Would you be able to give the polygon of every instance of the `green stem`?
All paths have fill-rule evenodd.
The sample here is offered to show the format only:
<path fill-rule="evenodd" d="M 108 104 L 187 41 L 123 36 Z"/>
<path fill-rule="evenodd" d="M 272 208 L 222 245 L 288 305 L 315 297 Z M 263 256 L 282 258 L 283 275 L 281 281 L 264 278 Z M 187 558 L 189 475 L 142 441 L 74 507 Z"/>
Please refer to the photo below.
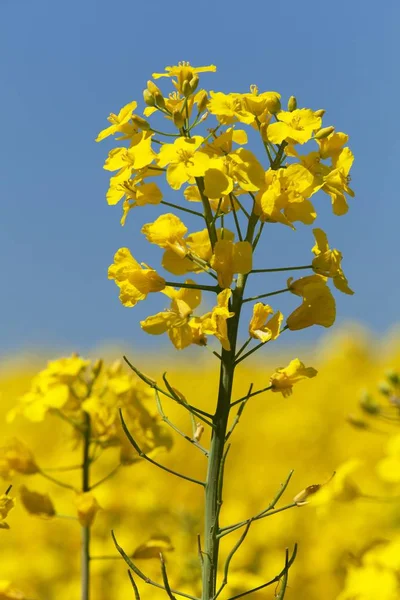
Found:
<path fill-rule="evenodd" d="M 203 206 L 204 213 L 204 217 L 206 221 L 206 224 L 212 248 L 213 248 L 217 240 L 217 236 L 215 226 L 215 222 L 213 222 L 213 216 L 212 211 L 209 200 L 204 192 L 205 189 L 203 177 L 196 177 L 196 182 L 201 198 Z"/>
<path fill-rule="evenodd" d="M 81 600 L 89 600 L 90 596 L 90 526 L 81 526 Z M 85 418 L 83 435 L 82 486 L 82 492 L 84 493 L 90 491 L 90 458 L 89 454 L 90 446 L 91 428 L 90 415 L 85 412 L 84 414 Z"/>
<path fill-rule="evenodd" d="M 239 323 L 244 291 L 248 275 L 239 275 L 236 287 L 232 292 L 231 307 L 234 316 L 227 321 L 230 350 L 222 349 L 221 355 L 220 376 L 217 405 L 213 420 L 213 427 L 211 440 L 205 489 L 204 557 L 203 566 L 202 600 L 212 600 L 216 594 L 219 552 L 219 516 L 222 500 L 225 445 L 234 378 L 236 347 Z M 246 241 L 252 242 L 255 228 L 259 218 L 253 212 L 249 220 L 246 235 Z"/>
<path fill-rule="evenodd" d="M 289 267 L 281 268 L 261 269 L 254 269 L 250 272 L 253 274 L 254 273 L 260 273 L 279 272 L 297 270 L 308 269 L 312 268 L 312 265 L 305 265 L 307 266 Z"/>

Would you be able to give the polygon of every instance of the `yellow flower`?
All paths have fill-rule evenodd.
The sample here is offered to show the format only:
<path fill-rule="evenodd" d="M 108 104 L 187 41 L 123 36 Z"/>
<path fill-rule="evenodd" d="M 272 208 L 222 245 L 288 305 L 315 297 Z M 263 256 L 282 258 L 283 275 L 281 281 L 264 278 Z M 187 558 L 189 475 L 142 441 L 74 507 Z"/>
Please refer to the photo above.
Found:
<path fill-rule="evenodd" d="M 315 228 L 313 231 L 316 243 L 312 250 L 316 257 L 312 262 L 313 270 L 317 273 L 327 277 L 331 277 L 336 288 L 344 293 L 352 295 L 354 292 L 349 288 L 347 279 L 344 274 L 341 267 L 342 254 L 336 249 L 330 250 L 326 233 L 321 229 Z"/>
<path fill-rule="evenodd" d="M 27 596 L 21 591 L 13 587 L 12 582 L 5 580 L 0 580 L 0 600 L 27 600 Z"/>
<path fill-rule="evenodd" d="M 76 501 L 77 513 L 80 524 L 84 527 L 90 527 L 93 523 L 97 513 L 101 508 L 97 500 L 91 492 L 86 492 L 77 494 Z"/>
<path fill-rule="evenodd" d="M 277 112 L 276 108 L 280 107 L 280 94 L 276 92 L 265 92 L 259 93 L 257 86 L 251 86 L 251 93 L 242 94 L 242 101 L 243 107 L 261 121 L 265 121 L 264 116 L 267 113 L 271 114 L 271 111 Z"/>
<path fill-rule="evenodd" d="M 171 250 L 181 257 L 185 256 L 187 252 L 187 248 L 185 240 L 183 238 L 187 232 L 187 228 L 181 220 L 174 214 L 168 213 L 160 216 L 152 223 L 145 224 L 142 228 L 141 232 L 145 235 L 148 241 L 166 249 Z"/>
<path fill-rule="evenodd" d="M 15 505 L 14 499 L 10 497 L 6 494 L 2 494 L 0 497 L 0 529 L 9 529 L 9 525 L 7 524 L 6 519 L 9 513 Z M 1 600 L 1 594 L 0 597 Z"/>
<path fill-rule="evenodd" d="M 165 286 L 165 280 L 154 270 L 144 265 L 145 269 L 134 259 L 128 248 L 121 248 L 116 253 L 114 257 L 114 263 L 108 268 L 108 278 L 114 280 L 117 285 L 120 289 L 120 300 L 123 305 L 128 307 L 132 307 L 136 305 L 138 301 L 145 299 L 149 293 L 163 290 Z"/>
<path fill-rule="evenodd" d="M 352 565 L 349 567 L 344 589 L 337 597 L 337 600 L 374 600 L 378 598 L 381 600 L 398 600 L 400 591 L 398 581 L 398 575 L 395 571 L 384 568 L 378 565 L 371 564 L 371 565 L 356 566 Z"/>
<path fill-rule="evenodd" d="M 254 122 L 255 118 L 254 114 L 244 108 L 242 100 L 242 95 L 235 93 L 225 94 L 221 92 L 216 92 L 210 91 L 210 99 L 207 108 L 210 113 L 215 115 L 221 124 L 230 124 L 239 121 L 246 124 L 250 124 Z"/>
<path fill-rule="evenodd" d="M 281 392 L 285 398 L 293 393 L 293 385 L 302 379 L 315 377 L 317 375 L 317 371 L 311 367 L 307 367 L 297 358 L 291 361 L 287 367 L 280 367 L 273 373 L 270 379 L 271 390 L 274 392 Z"/>
<path fill-rule="evenodd" d="M 217 305 L 208 313 L 201 318 L 201 329 L 204 334 L 214 335 L 220 342 L 223 348 L 229 351 L 231 348 L 228 336 L 227 319 L 233 317 L 235 313 L 229 310 L 229 303 L 232 293 L 231 289 L 225 289 L 217 295 Z"/>
<path fill-rule="evenodd" d="M 202 145 L 204 138 L 200 136 L 195 136 L 191 138 L 180 137 L 172 144 L 163 144 L 159 153 L 157 163 L 159 167 L 166 167 L 168 164 L 166 178 L 172 189 L 179 190 L 184 182 L 194 183 L 196 177 L 203 176 L 208 166 L 210 160 L 208 155 L 197 149 Z"/>
<path fill-rule="evenodd" d="M 212 255 L 212 249 L 209 237 L 208 230 L 204 230 L 190 234 L 183 241 L 186 245 L 186 255 L 183 256 L 172 249 L 166 249 L 163 255 L 162 262 L 162 266 L 168 271 L 176 275 L 182 275 L 191 272 L 201 272 L 208 269 L 207 265 L 211 259 Z M 218 241 L 223 234 L 224 239 L 233 241 L 234 235 L 230 230 L 220 228 L 216 230 Z"/>
<path fill-rule="evenodd" d="M 270 340 L 274 340 L 280 335 L 280 329 L 283 318 L 282 312 L 278 311 L 268 321 L 268 319 L 274 312 L 272 308 L 268 305 L 258 302 L 253 306 L 253 315 L 249 327 L 249 333 L 250 337 L 257 339 L 264 343 Z"/>
<path fill-rule="evenodd" d="M 245 241 L 235 243 L 228 239 L 222 239 L 217 241 L 214 247 L 214 253 L 211 259 L 211 265 L 217 272 L 219 285 L 223 288 L 229 288 L 232 282 L 234 273 L 246 274 L 250 272 L 252 268 L 252 247 L 250 243 Z"/>
<path fill-rule="evenodd" d="M 129 123 L 133 112 L 137 107 L 137 102 L 133 101 L 120 109 L 118 115 L 111 113 L 108 118 L 111 125 L 99 133 L 95 141 L 98 142 L 115 133 L 120 132 L 124 134 L 124 137 L 129 137 L 137 132 L 137 128 L 131 123 Z"/>
<path fill-rule="evenodd" d="M 354 197 L 354 191 L 348 186 L 350 179 L 349 174 L 354 158 L 354 157 L 350 149 L 347 147 L 341 151 L 339 155 L 333 158 L 333 168 L 323 179 L 324 183 L 322 189 L 326 193 L 331 197 L 332 205 L 334 214 L 340 216 L 347 213 L 348 209 L 348 206 L 345 194 Z"/>
<path fill-rule="evenodd" d="M 249 192 L 257 192 L 264 183 L 265 172 L 262 166 L 252 152 L 243 148 L 241 148 L 222 157 L 211 158 L 204 177 L 205 195 L 210 199 L 215 200 L 228 195 L 234 190 L 236 184 L 240 189 Z"/>
<path fill-rule="evenodd" d="M 321 140 L 316 140 L 318 144 L 319 148 L 319 153 L 322 159 L 335 158 L 341 153 L 343 146 L 347 143 L 348 139 L 348 135 L 344 133 L 340 132 L 335 132 L 327 137 Z"/>
<path fill-rule="evenodd" d="M 123 184 L 124 193 L 127 194 L 123 204 L 123 215 L 121 219 L 121 225 L 125 224 L 127 216 L 130 210 L 138 206 L 151 205 L 157 205 L 161 203 L 162 199 L 162 193 L 156 183 L 145 183 L 136 186 L 130 185 L 130 181 Z"/>
<path fill-rule="evenodd" d="M 310 140 L 314 132 L 320 129 L 322 121 L 320 117 L 315 115 L 314 111 L 304 108 L 302 109 L 297 109 L 291 112 L 285 111 L 281 111 L 276 115 L 279 122 L 273 123 L 268 126 L 267 133 L 268 138 L 272 143 L 279 144 L 285 140 L 290 143 L 298 143 L 303 144 Z"/>
<path fill-rule="evenodd" d="M 182 93 L 184 91 L 183 86 L 185 81 L 189 82 L 192 81 L 193 77 L 199 73 L 210 72 L 216 72 L 216 66 L 212 65 L 199 67 L 192 67 L 189 62 L 182 61 L 175 66 L 169 66 L 165 67 L 165 73 L 153 73 L 152 76 L 155 79 L 166 77 L 176 78 L 173 83 L 177 90 Z"/>
<path fill-rule="evenodd" d="M 55 516 L 56 512 L 52 501 L 48 494 L 43 494 L 29 490 L 26 486 L 20 486 L 20 492 L 21 502 L 25 508 L 30 514 L 39 516 L 43 518 L 50 518 Z"/>
<path fill-rule="evenodd" d="M 386 451 L 386 456 L 380 460 L 377 466 L 377 472 L 382 479 L 390 483 L 396 483 L 400 482 L 400 435 L 395 435 L 390 438 L 387 444 Z"/>
<path fill-rule="evenodd" d="M 176 348 L 180 350 L 185 348 L 193 343 L 199 343 L 198 338 L 190 324 L 193 310 L 198 307 L 201 301 L 201 291 L 194 289 L 183 288 L 179 290 L 168 289 L 165 293 L 172 299 L 170 309 L 149 317 L 140 323 L 143 330 L 152 335 L 160 335 L 167 332 L 171 341 Z M 195 284 L 193 280 L 188 280 L 184 283 Z"/>
<path fill-rule="evenodd" d="M 257 211 L 263 221 L 279 222 L 288 226 L 294 229 L 293 222 L 298 221 L 308 225 L 312 223 L 316 217 L 316 212 L 311 202 L 307 198 L 315 192 L 317 188 L 314 185 L 314 177 L 310 171 L 300 164 L 293 164 L 284 169 L 279 169 L 276 171 L 270 169 L 265 174 L 265 179 L 263 185 L 258 193 L 256 197 L 256 205 Z"/>
<path fill-rule="evenodd" d="M 27 446 L 18 439 L 14 438 L 5 444 L 1 450 L 4 458 L 7 463 L 10 470 L 27 475 L 38 473 L 39 469 L 35 461 L 33 454 Z"/>
<path fill-rule="evenodd" d="M 295 310 L 287 319 L 287 327 L 292 330 L 304 329 L 313 325 L 320 325 L 325 327 L 329 327 L 334 323 L 336 315 L 335 301 L 326 283 L 327 279 L 320 275 L 312 275 L 293 281 L 293 277 L 288 279 L 288 287 L 292 293 L 303 298 L 303 304 Z"/>
<path fill-rule="evenodd" d="M 113 149 L 110 151 L 104 165 L 104 170 L 114 171 L 118 170 L 115 181 L 119 180 L 123 181 L 128 180 L 133 170 L 143 169 L 152 163 L 157 154 L 151 149 L 152 133 L 144 131 L 137 134 L 132 139 L 130 148 L 121 147 Z"/>

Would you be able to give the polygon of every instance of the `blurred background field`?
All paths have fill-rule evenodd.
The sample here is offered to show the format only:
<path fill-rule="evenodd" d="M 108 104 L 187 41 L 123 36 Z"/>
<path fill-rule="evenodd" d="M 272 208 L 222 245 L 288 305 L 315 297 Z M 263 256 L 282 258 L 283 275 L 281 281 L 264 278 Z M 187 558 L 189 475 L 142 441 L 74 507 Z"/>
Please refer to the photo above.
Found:
<path fill-rule="evenodd" d="M 317 378 L 299 383 L 289 398 L 270 392 L 251 398 L 232 437 L 232 447 L 227 460 L 222 525 L 244 520 L 267 506 L 292 468 L 295 473 L 278 507 L 292 502 L 294 496 L 307 486 L 328 481 L 336 469 L 338 480 L 327 483 L 328 502 L 296 507 L 252 524 L 247 540 L 233 559 L 225 598 L 261 584 L 275 576 L 283 568 L 285 548 L 299 542 L 299 554 L 291 570 L 287 597 L 298 600 L 376 598 L 391 600 L 400 597 L 397 579 L 400 514 L 399 485 L 383 481 L 381 465 L 389 439 L 397 433 L 397 421 L 385 422 L 361 414 L 358 404 L 363 389 L 374 392 L 388 369 L 399 367 L 400 349 L 398 330 L 379 343 L 359 328 L 348 327 L 327 337 L 314 351 L 297 349 L 295 355 L 319 370 Z M 109 533 L 113 528 L 121 545 L 129 554 L 154 536 L 168 536 L 174 549 L 166 553 L 171 583 L 189 593 L 198 593 L 199 568 L 196 535 L 201 532 L 202 489 L 174 477 L 141 460 L 121 469 L 94 493 L 102 508 L 93 525 L 92 555 L 112 557 L 92 561 L 94 600 L 125 599 L 133 596 L 123 561 L 118 558 Z M 18 499 L 18 488 L 22 483 L 37 491 L 49 493 L 60 515 L 75 515 L 73 494 L 38 476 L 14 475 L 11 482 L 18 503 L 7 519 L 11 530 L 0 531 L 2 550 L 1 578 L 10 581 L 30 599 L 67 599 L 79 597 L 79 525 L 70 519 L 56 517 L 48 520 L 28 515 Z M 14 357 L 3 361 L 1 372 L 1 440 L 17 436 L 31 448 L 41 468 L 60 467 L 80 461 L 71 441 L 68 424 L 50 415 L 41 423 L 34 424 L 20 416 L 10 425 L 4 419 L 19 397 L 29 389 L 31 377 L 55 356 L 38 358 Z M 190 362 L 178 353 L 166 360 L 161 356 L 146 357 L 135 348 L 127 355 L 140 369 L 158 380 L 167 368 L 169 379 L 194 405 L 211 411 L 215 397 L 217 373 L 213 362 Z M 276 367 L 285 365 L 294 355 L 268 353 L 238 369 L 235 392 L 237 398 L 245 394 L 251 381 L 256 389 L 268 385 L 269 376 Z M 173 448 L 156 454 L 160 462 L 192 477 L 204 478 L 205 458 L 194 448 L 173 433 Z M 108 448 L 95 464 L 94 481 L 108 473 L 118 463 L 118 450 Z M 167 415 L 190 434 L 190 424 L 186 412 L 166 399 L 163 406 Z M 138 559 L 138 567 L 160 582 L 158 559 Z M 342 465 L 355 460 L 361 461 L 339 492 Z M 164 594 L 140 582 L 142 598 L 162 598 Z M 235 533 L 223 538 L 222 552 L 224 557 L 239 534 Z M 100 351 L 103 358 L 120 358 L 121 351 L 115 348 Z M 365 431 L 348 422 L 348 414 L 369 424 Z M 259 598 L 274 598 L 274 585 L 258 593 Z M 145 405 L 156 415 L 156 406 L 150 394 Z M 57 478 L 74 482 L 73 475 L 60 472 Z M 354 485 L 370 499 L 356 497 Z M 201 441 L 207 446 L 206 433 Z"/>

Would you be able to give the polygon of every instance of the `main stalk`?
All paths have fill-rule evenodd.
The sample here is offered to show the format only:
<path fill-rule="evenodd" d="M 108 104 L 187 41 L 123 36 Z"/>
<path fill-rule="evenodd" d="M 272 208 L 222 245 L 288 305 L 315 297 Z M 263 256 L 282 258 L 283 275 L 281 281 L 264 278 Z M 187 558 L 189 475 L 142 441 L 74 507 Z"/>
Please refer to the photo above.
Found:
<path fill-rule="evenodd" d="M 225 446 L 225 439 L 230 410 L 232 391 L 234 378 L 236 345 L 242 300 L 246 280 L 246 276 L 239 276 L 237 286 L 232 295 L 232 310 L 236 315 L 228 320 L 228 336 L 230 343 L 230 350 L 222 350 L 221 357 L 220 377 L 217 406 L 213 419 L 213 426 L 205 490 L 205 520 L 203 566 L 202 600 L 212 600 L 216 594 L 219 548 L 219 540 L 217 536 L 219 529 L 219 514 L 222 501 L 221 497 L 223 473 L 222 469 Z"/>

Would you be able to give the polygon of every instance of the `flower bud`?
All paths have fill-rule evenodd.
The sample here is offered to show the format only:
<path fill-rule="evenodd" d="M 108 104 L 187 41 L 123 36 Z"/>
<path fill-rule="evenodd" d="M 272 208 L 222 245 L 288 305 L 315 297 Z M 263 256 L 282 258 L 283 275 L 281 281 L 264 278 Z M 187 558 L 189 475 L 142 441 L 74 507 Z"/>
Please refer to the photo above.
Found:
<path fill-rule="evenodd" d="M 364 412 L 368 413 L 369 414 L 378 414 L 380 411 L 380 407 L 378 403 L 367 393 L 364 393 L 361 398 L 360 401 L 360 406 Z"/>
<path fill-rule="evenodd" d="M 394 371 L 388 371 L 386 374 L 386 376 L 388 380 L 392 385 L 396 386 L 400 384 L 400 375 Z"/>
<path fill-rule="evenodd" d="M 201 90 L 198 94 L 197 99 L 197 104 L 199 113 L 200 112 L 204 111 L 208 103 L 208 96 L 206 91 L 205 90 Z"/>
<path fill-rule="evenodd" d="M 141 130 L 146 131 L 150 129 L 150 125 L 148 121 L 138 115 L 132 115 L 131 119 L 133 123 L 137 128 Z"/>
<path fill-rule="evenodd" d="M 148 89 L 145 89 L 143 92 L 143 97 L 144 101 L 147 106 L 154 107 L 156 103 L 153 94 L 150 93 Z"/>
<path fill-rule="evenodd" d="M 175 125 L 178 129 L 180 129 L 184 126 L 185 120 L 180 110 L 174 110 L 173 113 L 173 121 Z"/>
<path fill-rule="evenodd" d="M 198 86 L 199 82 L 199 78 L 197 74 L 195 74 L 192 78 L 189 83 L 191 91 L 191 93 L 194 93 Z"/>
<path fill-rule="evenodd" d="M 101 371 L 104 363 L 102 359 L 97 359 L 94 363 L 92 369 L 93 374 L 95 378 L 97 378 Z"/>
<path fill-rule="evenodd" d="M 272 96 L 266 100 L 266 105 L 268 110 L 270 114 L 275 114 L 281 110 L 281 104 L 280 100 L 278 96 Z"/>
<path fill-rule="evenodd" d="M 297 100 L 295 96 L 291 96 L 288 101 L 288 110 L 289 112 L 293 112 L 297 107 Z"/>
<path fill-rule="evenodd" d="M 182 92 L 185 97 L 187 97 L 191 95 L 191 89 L 190 84 L 188 80 L 184 80 L 182 86 Z"/>
<path fill-rule="evenodd" d="M 157 106 L 161 108 L 165 108 L 165 100 L 161 93 L 158 93 L 154 94 L 155 101 Z"/>
<path fill-rule="evenodd" d="M 197 423 L 196 426 L 196 430 L 194 434 L 193 438 L 196 442 L 200 442 L 200 440 L 204 431 L 204 427 L 201 423 Z"/>
<path fill-rule="evenodd" d="M 361 429 L 366 430 L 370 429 L 368 423 L 360 419 L 353 415 L 349 414 L 346 419 L 349 424 L 358 429 Z"/>
<path fill-rule="evenodd" d="M 321 484 L 314 484 L 307 487 L 297 494 L 293 499 L 294 502 L 299 506 L 301 506 L 308 503 L 308 498 L 313 495 L 320 490 L 321 486 Z"/>
<path fill-rule="evenodd" d="M 378 384 L 378 389 L 381 394 L 386 396 L 390 396 L 392 392 L 391 388 L 387 382 L 383 381 Z"/>
<path fill-rule="evenodd" d="M 147 88 L 150 93 L 155 96 L 157 94 L 161 94 L 162 96 L 162 93 L 160 89 L 153 81 L 149 80 L 147 82 Z"/>
<path fill-rule="evenodd" d="M 315 133 L 314 138 L 318 140 L 324 139 L 334 132 L 334 128 L 333 126 L 329 126 L 321 129 L 317 132 Z"/>
<path fill-rule="evenodd" d="M 314 115 L 318 117 L 321 117 L 322 118 L 326 112 L 326 110 L 324 109 L 319 109 L 316 111 L 314 111 Z"/>

